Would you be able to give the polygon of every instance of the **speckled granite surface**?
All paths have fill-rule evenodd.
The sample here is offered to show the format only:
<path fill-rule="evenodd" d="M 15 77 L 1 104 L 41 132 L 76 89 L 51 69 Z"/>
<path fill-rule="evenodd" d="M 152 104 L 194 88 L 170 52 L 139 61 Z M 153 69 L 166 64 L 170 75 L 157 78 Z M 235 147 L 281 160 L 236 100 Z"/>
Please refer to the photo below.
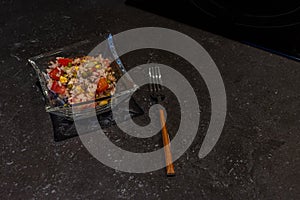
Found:
<path fill-rule="evenodd" d="M 253 48 L 201 30 L 124 5 L 122 1 L 114 0 L 109 2 L 92 0 L 84 1 L 52 1 L 48 0 L 8 1 L 2 0 L 0 8 L 0 63 L 1 91 L 0 95 L 1 159 L 0 173 L 1 177 L 0 190 L 1 199 L 175 199 L 299 199 L 300 139 L 300 89 L 300 64 L 296 62 Z M 186 75 L 190 77 L 199 94 L 203 116 L 196 140 L 186 153 L 175 164 L 177 173 L 176 177 L 166 178 L 164 169 L 144 174 L 130 174 L 117 171 L 105 166 L 92 157 L 77 137 L 58 143 L 53 141 L 52 123 L 49 116 L 44 110 L 41 95 L 35 85 L 35 74 L 26 61 L 29 57 L 70 44 L 88 37 L 110 32 L 117 33 L 128 29 L 145 26 L 157 26 L 169 28 L 183 32 L 196 40 L 208 51 L 220 70 L 225 83 L 228 100 L 228 113 L 222 136 L 212 152 L 205 159 L 199 160 L 197 156 L 209 120 L 209 97 L 203 81 L 193 74 L 193 70 L 185 70 Z M 181 66 L 184 62 L 177 62 L 172 55 L 146 51 L 135 57 L 125 56 L 124 61 L 128 67 L 154 60 Z M 119 145 L 127 149 L 136 148 L 141 150 L 153 143 L 161 145 L 160 137 L 146 142 L 139 144 L 126 141 Z M 170 133 L 176 129 L 176 115 L 169 123 Z M 113 126 L 110 132 L 112 136 L 120 134 Z M 141 118 L 141 122 L 148 120 Z"/>

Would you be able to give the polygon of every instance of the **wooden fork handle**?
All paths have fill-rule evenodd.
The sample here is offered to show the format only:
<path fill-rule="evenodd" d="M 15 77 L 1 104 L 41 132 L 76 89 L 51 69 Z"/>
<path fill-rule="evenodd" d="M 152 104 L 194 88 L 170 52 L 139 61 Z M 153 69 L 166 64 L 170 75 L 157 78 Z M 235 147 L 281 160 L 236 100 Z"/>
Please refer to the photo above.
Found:
<path fill-rule="evenodd" d="M 175 174 L 175 172 L 174 167 L 172 161 L 172 156 L 170 148 L 170 141 L 166 126 L 165 121 L 164 111 L 161 108 L 160 111 L 160 120 L 162 128 L 162 135 L 164 147 L 165 156 L 166 164 L 167 175 L 170 176 L 176 175 Z"/>

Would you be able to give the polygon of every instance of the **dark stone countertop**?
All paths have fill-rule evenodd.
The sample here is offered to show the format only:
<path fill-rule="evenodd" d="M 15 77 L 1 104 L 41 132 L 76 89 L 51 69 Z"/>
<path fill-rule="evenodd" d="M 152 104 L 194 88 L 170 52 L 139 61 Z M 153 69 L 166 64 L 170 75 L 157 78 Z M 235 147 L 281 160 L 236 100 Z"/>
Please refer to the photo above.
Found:
<path fill-rule="evenodd" d="M 52 1 L 48 0 L 10 1 L 1 0 L 0 5 L 0 63 L 1 91 L 0 95 L 1 159 L 0 172 L 1 176 L 0 193 L 2 199 L 168 199 L 299 199 L 300 137 L 300 105 L 299 101 L 300 63 L 268 53 L 210 33 L 124 5 L 122 1 L 98 1 L 94 0 L 82 1 Z M 36 78 L 34 72 L 27 63 L 27 58 L 45 52 L 82 40 L 88 37 L 109 33 L 117 33 L 134 27 L 157 26 L 176 30 L 188 35 L 200 43 L 209 53 L 219 68 L 225 83 L 228 101 L 228 111 L 225 125 L 222 135 L 214 149 L 208 156 L 201 160 L 197 156 L 207 125 L 209 110 L 207 92 L 203 84 L 199 84 L 200 98 L 203 103 L 204 116 L 196 140 L 184 155 L 175 162 L 177 176 L 170 178 L 165 177 L 165 169 L 143 174 L 132 174 L 116 171 L 102 164 L 90 155 L 77 137 L 61 142 L 54 142 L 51 120 L 45 111 L 41 95 L 35 84 Z M 149 53 L 132 59 L 125 58 L 126 65 L 131 66 L 148 61 L 153 54 Z M 174 62 L 169 55 L 155 58 L 164 62 Z M 187 71 L 192 77 L 192 71 Z"/>

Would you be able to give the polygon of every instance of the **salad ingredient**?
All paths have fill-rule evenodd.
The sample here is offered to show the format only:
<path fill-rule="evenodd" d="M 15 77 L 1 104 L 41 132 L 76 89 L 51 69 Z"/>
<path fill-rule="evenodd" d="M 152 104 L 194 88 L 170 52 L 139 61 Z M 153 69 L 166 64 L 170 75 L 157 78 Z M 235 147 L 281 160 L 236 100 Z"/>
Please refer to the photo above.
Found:
<path fill-rule="evenodd" d="M 106 90 L 109 86 L 106 79 L 107 78 L 101 77 L 98 83 L 97 88 L 97 92 L 100 93 Z"/>
<path fill-rule="evenodd" d="M 61 85 L 59 85 L 59 82 L 55 81 L 53 81 L 51 89 L 52 91 L 58 94 L 64 94 L 66 90 L 65 86 Z"/>
<path fill-rule="evenodd" d="M 69 63 L 71 67 L 72 65 L 72 61 L 74 60 L 67 58 L 60 58 L 56 61 L 59 61 L 57 62 L 63 66 L 69 66 Z"/>
<path fill-rule="evenodd" d="M 57 67 L 51 71 L 50 72 L 49 74 L 50 78 L 51 78 L 58 81 L 60 78 L 61 74 L 61 70 Z"/>

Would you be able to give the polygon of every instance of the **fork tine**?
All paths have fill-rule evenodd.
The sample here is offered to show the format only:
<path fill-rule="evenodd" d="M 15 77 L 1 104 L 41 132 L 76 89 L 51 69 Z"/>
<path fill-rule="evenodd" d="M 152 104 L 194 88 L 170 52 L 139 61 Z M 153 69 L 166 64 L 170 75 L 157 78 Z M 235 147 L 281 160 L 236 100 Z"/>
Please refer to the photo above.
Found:
<path fill-rule="evenodd" d="M 157 85 L 158 87 L 157 82 L 157 78 L 156 67 L 153 67 L 154 75 L 154 83 L 155 91 L 158 91 L 158 88 Z"/>
<path fill-rule="evenodd" d="M 148 70 L 149 77 L 149 81 L 150 85 L 149 86 L 150 92 L 154 92 L 153 91 L 152 87 L 153 83 L 151 70 L 151 66 Z"/>
<path fill-rule="evenodd" d="M 157 67 L 157 71 L 158 83 L 159 90 L 163 90 L 162 85 L 162 76 L 160 70 L 160 69 L 157 65 L 156 69 Z"/>
<path fill-rule="evenodd" d="M 154 84 L 155 84 L 154 80 L 154 76 L 153 69 L 152 67 L 149 68 L 150 70 L 151 77 L 150 75 L 151 81 L 151 91 L 154 92 L 155 90 Z"/>
<path fill-rule="evenodd" d="M 155 67 L 152 67 L 152 72 L 153 86 L 154 92 L 155 92 L 159 91 L 157 89 L 157 83 L 156 74 Z"/>

